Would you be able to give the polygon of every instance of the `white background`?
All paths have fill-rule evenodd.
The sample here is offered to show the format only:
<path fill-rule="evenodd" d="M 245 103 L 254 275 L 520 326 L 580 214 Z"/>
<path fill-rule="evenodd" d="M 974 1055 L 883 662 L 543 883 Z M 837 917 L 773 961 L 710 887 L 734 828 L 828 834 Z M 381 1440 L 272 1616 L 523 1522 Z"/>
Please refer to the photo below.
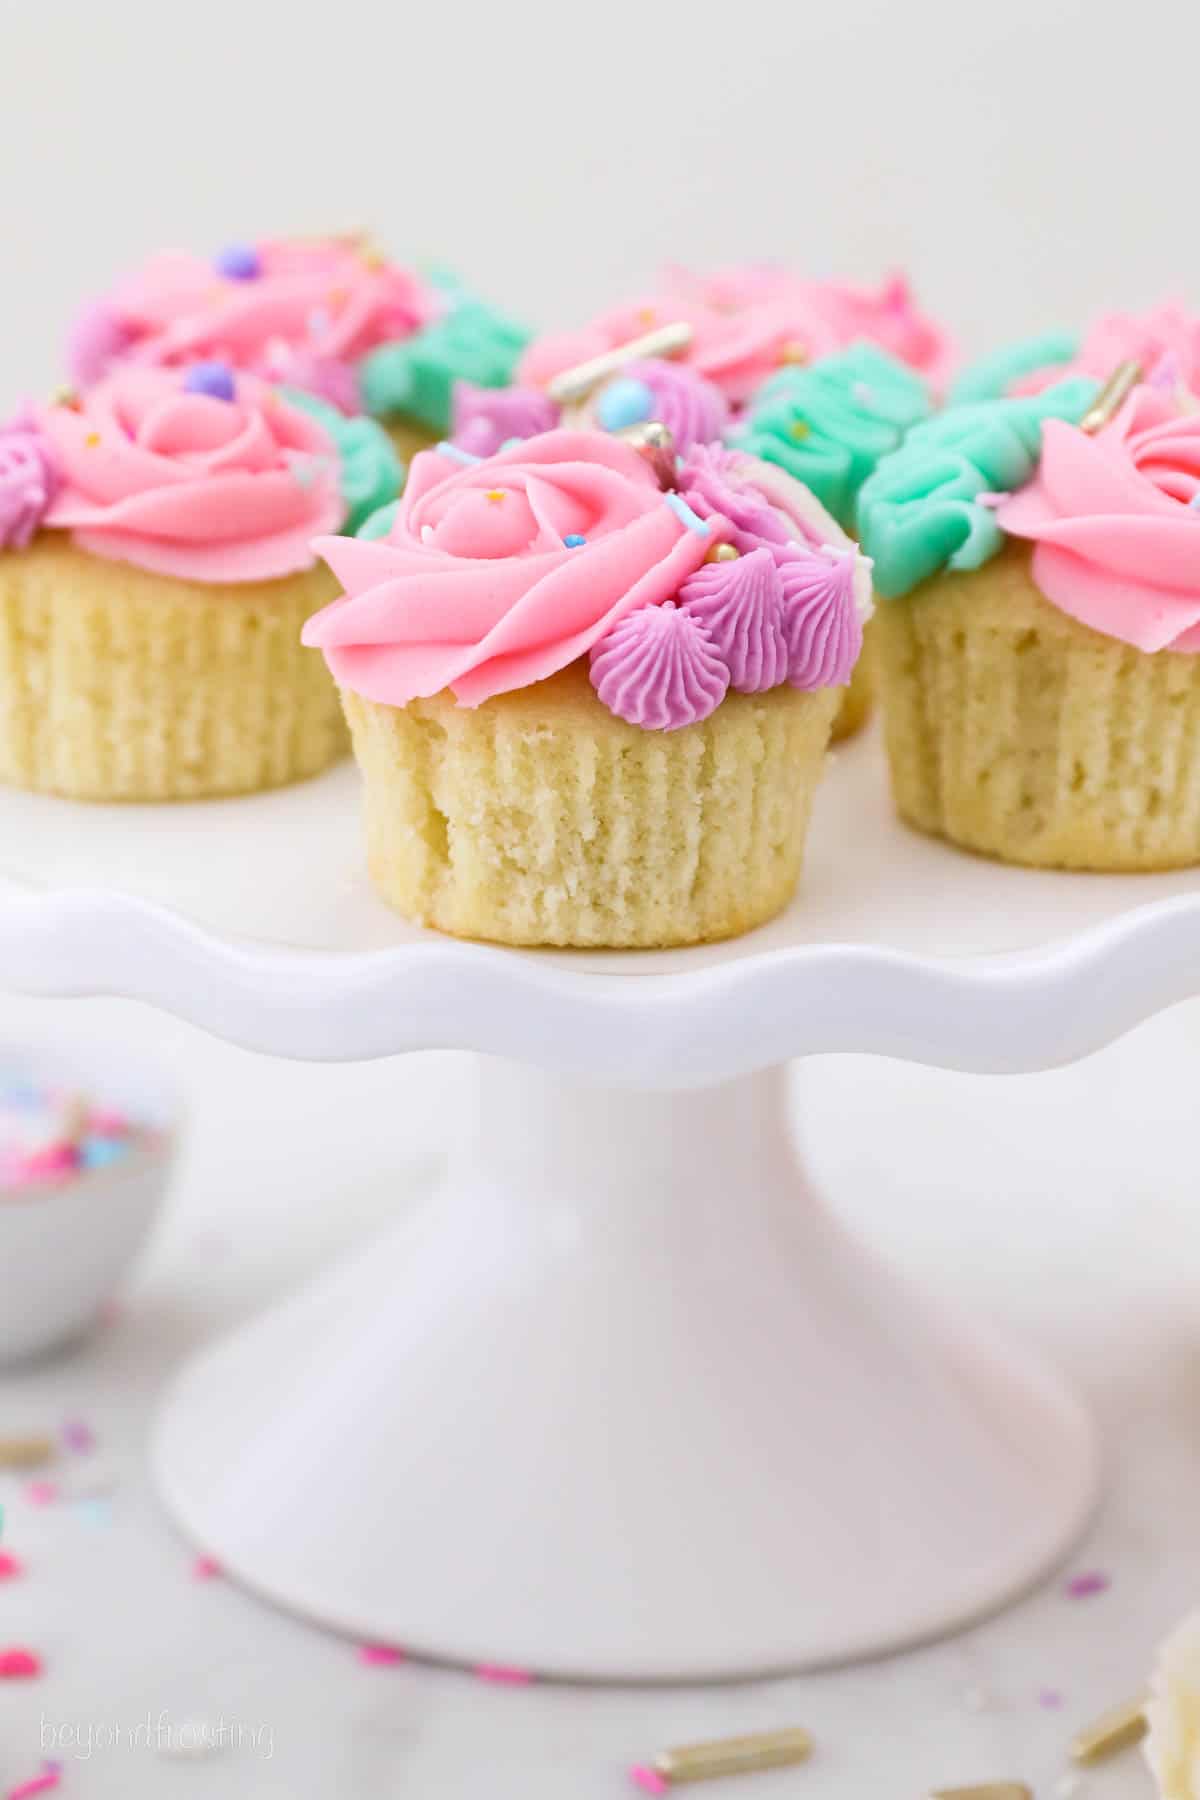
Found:
<path fill-rule="evenodd" d="M 1070 1724 L 1139 1682 L 1157 1636 L 1198 1590 L 1200 1235 L 1194 1217 L 1196 1010 L 1180 1011 L 1075 1071 L 1001 1083 L 846 1061 L 814 1070 L 816 1156 L 837 1202 L 902 1260 L 972 1295 L 1047 1344 L 1081 1382 L 1105 1424 L 1115 1491 L 1085 1559 L 1113 1570 L 1113 1594 L 1074 1610 L 1054 1589 L 966 1639 L 881 1668 L 763 1689 L 672 1695 L 491 1693 L 452 1673 L 360 1671 L 347 1648 L 274 1617 L 227 1589 L 197 1591 L 138 1474 L 141 1438 L 159 1381 L 191 1345 L 291 1283 L 407 1198 L 454 1115 L 456 1070 L 446 1058 L 328 1071 L 262 1063 L 127 1005 L 0 1008 L 3 1031 L 130 1036 L 167 1057 L 192 1097 L 196 1131 L 168 1226 L 125 1322 L 91 1358 L 0 1386 L 0 1425 L 43 1425 L 70 1409 L 93 1417 L 122 1480 L 105 1533 L 72 1514 L 9 1513 L 34 1566 L 0 1606 L 0 1639 L 38 1644 L 52 1668 L 40 1689 L 0 1692 L 0 1786 L 33 1771 L 40 1713 L 77 1721 L 230 1714 L 275 1730 L 276 1761 L 197 1771 L 116 1756 L 69 1768 L 64 1800 L 207 1793 L 228 1800 L 405 1792 L 437 1800 L 622 1794 L 622 1765 L 670 1740 L 799 1717 L 819 1732 L 821 1766 L 752 1784 L 754 1795 L 915 1796 L 931 1783 L 1030 1775 L 1050 1794 Z M 474 286 L 541 326 L 569 321 L 645 277 L 659 261 L 778 255 L 807 270 L 873 279 L 900 263 L 971 350 L 1112 303 L 1144 304 L 1172 287 L 1200 301 L 1199 158 L 1195 153 L 1197 15 L 1180 5 L 1063 4 L 624 5 L 272 6 L 0 2 L 0 169 L 5 174 L 0 399 L 41 391 L 59 375 L 57 344 L 76 298 L 159 244 L 211 247 L 259 232 L 372 226 L 397 254 L 454 264 Z M 1136 1763 L 1088 1781 L 1088 1796 L 1145 1794 Z M 1040 1686 L 1065 1690 L 1062 1716 L 1036 1706 Z"/>

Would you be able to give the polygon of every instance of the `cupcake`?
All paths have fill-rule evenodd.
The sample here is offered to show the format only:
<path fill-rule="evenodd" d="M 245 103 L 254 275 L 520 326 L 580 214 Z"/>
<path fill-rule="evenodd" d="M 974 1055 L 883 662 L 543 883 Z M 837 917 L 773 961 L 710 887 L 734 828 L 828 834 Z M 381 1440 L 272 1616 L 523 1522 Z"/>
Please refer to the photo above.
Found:
<path fill-rule="evenodd" d="M 454 934 L 519 945 L 668 946 L 728 937 L 759 924 L 788 903 L 797 883 L 808 816 L 838 698 L 859 651 L 871 584 L 855 548 L 810 494 L 786 474 L 740 452 L 699 446 L 669 470 L 615 435 L 561 428 L 514 444 L 483 461 L 451 445 L 417 456 L 395 518 L 384 536 L 317 542 L 346 593 L 309 623 L 304 642 L 321 647 L 342 693 L 364 782 L 370 869 L 379 892 L 403 916 Z"/>
<path fill-rule="evenodd" d="M 931 413 L 932 394 L 925 380 L 905 364 L 865 340 L 806 365 L 788 367 L 777 372 L 760 388 L 729 433 L 729 441 L 751 454 L 777 465 L 805 484 L 847 531 L 854 532 L 859 489 L 883 456 L 897 449 L 907 431 Z M 871 631 L 834 723 L 835 741 L 849 736 L 866 722 L 874 698 L 875 678 Z"/>
<path fill-rule="evenodd" d="M 88 800 L 166 800 L 248 792 L 315 775 L 347 748 L 337 696 L 320 658 L 299 643 L 302 623 L 337 590 L 311 548 L 313 536 L 341 529 L 346 516 L 336 443 L 317 420 L 288 404 L 262 380 L 207 362 L 185 370 L 128 364 L 79 397 L 26 414 L 0 433 L 0 782 Z"/>
<path fill-rule="evenodd" d="M 1111 312 L 1098 316 L 1084 334 L 1066 330 L 1051 330 L 1006 346 L 964 369 L 954 383 L 950 398 L 956 404 L 1036 393 L 1069 375 L 1085 375 L 1102 382 L 1124 361 L 1137 362 L 1148 377 L 1162 367 L 1190 391 L 1200 391 L 1200 320 L 1189 314 L 1179 302 L 1168 301 L 1142 313 Z"/>
<path fill-rule="evenodd" d="M 909 823 L 964 847 L 1015 863 L 1072 869 L 1137 871 L 1187 866 L 1200 861 L 1200 792 L 1194 748 L 1200 721 L 1200 417 L 1172 383 L 1134 385 L 1129 364 L 1097 401 L 1095 381 L 1076 376 L 1032 396 L 954 408 L 917 429 L 863 486 L 859 525 L 882 601 L 877 622 L 892 781 L 899 810 Z"/>
<path fill-rule="evenodd" d="M 733 407 L 745 406 L 778 369 L 825 356 L 860 340 L 870 341 L 926 378 L 936 390 L 946 381 L 953 350 L 943 330 L 917 310 L 904 277 L 891 277 L 877 293 L 835 282 L 806 280 L 777 267 L 748 265 L 698 276 L 679 269 L 667 269 L 649 294 L 603 314 L 579 330 L 537 339 L 522 356 L 515 379 L 521 384 L 544 389 L 565 371 L 671 325 L 684 324 L 690 329 L 683 360 L 718 387 Z"/>

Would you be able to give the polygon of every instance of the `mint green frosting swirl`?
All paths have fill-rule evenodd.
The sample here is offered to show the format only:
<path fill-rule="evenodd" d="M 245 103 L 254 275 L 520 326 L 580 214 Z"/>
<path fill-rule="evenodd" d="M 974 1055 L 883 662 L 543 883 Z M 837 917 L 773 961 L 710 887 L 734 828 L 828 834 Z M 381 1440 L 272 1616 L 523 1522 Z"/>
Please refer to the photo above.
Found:
<path fill-rule="evenodd" d="M 382 418 L 402 414 L 425 423 L 433 431 L 446 434 L 451 428 L 453 383 L 460 378 L 479 386 L 496 388 L 510 385 L 518 359 L 532 335 L 484 302 L 452 294 L 451 311 L 405 340 L 379 347 L 365 358 L 358 370 L 364 405 L 369 412 Z"/>
<path fill-rule="evenodd" d="M 884 598 L 901 596 L 941 568 L 976 569 L 998 552 L 1004 539 L 991 508 L 980 503 L 980 495 L 1012 492 L 1031 479 L 1040 456 L 1043 420 L 1056 417 L 1077 424 L 1094 399 L 1100 384 L 1088 377 L 1071 377 L 1037 395 L 954 406 L 913 428 L 900 448 L 884 458 L 860 490 L 857 527 L 862 548 L 874 561 L 875 591 Z"/>
<path fill-rule="evenodd" d="M 929 415 L 932 401 L 924 382 L 908 367 L 869 343 L 856 343 L 809 366 L 788 367 L 770 378 L 756 393 L 744 418 L 727 435 L 737 448 L 779 466 L 806 485 L 845 529 L 853 529 L 858 490 L 882 457 L 898 446 L 907 430 Z"/>
<path fill-rule="evenodd" d="M 1014 382 L 1037 371 L 1067 364 L 1073 360 L 1079 348 L 1079 333 L 1063 330 L 1051 330 L 1010 344 L 970 365 L 958 375 L 950 391 L 949 402 L 956 405 L 1005 397 Z"/>
<path fill-rule="evenodd" d="M 372 419 L 361 415 L 348 417 L 315 395 L 285 387 L 279 391 L 289 404 L 315 418 L 334 440 L 340 463 L 340 489 L 348 511 L 343 530 L 352 536 L 369 516 L 401 493 L 407 472 L 384 429 Z"/>
<path fill-rule="evenodd" d="M 370 514 L 359 526 L 355 534 L 358 538 L 369 541 L 387 536 L 395 521 L 399 507 L 399 499 L 389 502 Z"/>

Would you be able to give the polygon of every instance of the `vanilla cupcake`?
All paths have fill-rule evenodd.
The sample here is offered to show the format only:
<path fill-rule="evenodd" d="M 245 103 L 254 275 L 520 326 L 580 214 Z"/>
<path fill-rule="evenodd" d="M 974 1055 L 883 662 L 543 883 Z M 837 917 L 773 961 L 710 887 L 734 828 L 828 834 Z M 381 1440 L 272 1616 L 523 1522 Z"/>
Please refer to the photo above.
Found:
<path fill-rule="evenodd" d="M 310 622 L 304 641 L 322 648 L 343 696 L 364 781 L 369 862 L 378 891 L 405 917 L 463 936 L 514 944 L 626 947 L 686 944 L 742 933 L 788 904 L 797 882 L 809 812 L 841 686 L 858 654 L 871 588 L 857 552 L 815 499 L 782 472 L 736 452 L 699 447 L 681 462 L 671 490 L 633 446 L 600 432 L 558 430 L 513 445 L 483 462 L 450 447 L 416 457 L 398 515 L 385 537 L 319 543 L 347 594 Z"/>
<path fill-rule="evenodd" d="M 1077 376 L 1033 397 L 954 408 L 916 431 L 863 487 L 859 523 L 882 601 L 877 621 L 893 788 L 901 815 L 916 827 L 1010 862 L 1071 869 L 1154 870 L 1200 863 L 1200 417 L 1173 384 L 1135 386 L 1121 404 L 1119 385 L 1096 400 L 1096 382 Z"/>
<path fill-rule="evenodd" d="M 302 621 L 337 590 L 311 548 L 312 537 L 340 529 L 346 516 L 336 444 L 325 428 L 256 379 L 208 362 L 183 371 L 126 365 L 80 397 L 24 416 L 0 434 L 0 782 L 89 800 L 164 800 L 249 792 L 316 774 L 346 748 L 337 695 L 319 656 L 300 645 Z"/>

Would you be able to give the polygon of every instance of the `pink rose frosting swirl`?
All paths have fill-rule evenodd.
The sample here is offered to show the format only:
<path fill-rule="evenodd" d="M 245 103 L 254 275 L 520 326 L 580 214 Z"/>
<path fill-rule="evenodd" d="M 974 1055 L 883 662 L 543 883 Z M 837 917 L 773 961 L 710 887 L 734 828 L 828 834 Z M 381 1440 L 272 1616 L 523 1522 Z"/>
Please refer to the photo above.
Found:
<path fill-rule="evenodd" d="M 719 387 L 729 401 L 740 405 L 784 363 L 799 357 L 812 361 L 864 337 L 879 345 L 940 386 L 953 360 L 953 347 L 941 328 L 918 312 L 904 277 L 891 277 L 877 293 L 844 284 L 806 280 L 773 266 L 748 265 L 699 276 L 675 267 L 665 271 L 658 286 L 646 296 L 605 313 L 580 330 L 537 339 L 527 350 L 517 371 L 520 382 L 542 387 L 563 370 L 627 343 L 657 327 L 680 321 L 690 325 L 694 339 L 682 360 Z"/>
<path fill-rule="evenodd" d="M 314 565 L 313 535 L 337 529 L 344 517 L 335 445 L 314 419 L 285 404 L 263 383 L 243 374 L 232 386 L 232 400 L 187 390 L 184 375 L 167 370 L 126 367 L 116 372 L 72 406 L 56 405 L 39 414 L 38 423 L 61 473 L 62 485 L 45 516 L 46 525 L 71 531 L 74 541 L 89 553 L 183 579 L 224 583 L 273 579 Z"/>
<path fill-rule="evenodd" d="M 1072 359 L 1040 368 L 1010 384 L 1012 394 L 1039 393 L 1068 374 L 1088 375 L 1104 382 L 1123 361 L 1139 362 L 1146 377 L 1171 388 L 1177 383 L 1194 392 L 1200 392 L 1200 320 L 1177 301 L 1169 300 L 1143 313 L 1110 312 L 1095 318 Z"/>
<path fill-rule="evenodd" d="M 394 525 L 387 536 L 373 541 L 328 538 L 316 544 L 347 592 L 308 623 L 303 640 L 322 649 L 336 681 L 368 699 L 398 707 L 449 688 L 464 707 L 537 682 L 582 656 L 626 613 L 670 599 L 723 533 L 723 519 L 704 524 L 662 491 L 651 470 L 632 447 L 603 433 L 557 430 L 510 447 L 487 461 L 463 466 L 436 450 L 416 456 Z"/>
<path fill-rule="evenodd" d="M 1034 542 L 1032 573 L 1039 590 L 1064 612 L 1106 636 L 1151 653 L 1161 649 L 1200 652 L 1200 413 L 1180 413 L 1171 395 L 1145 385 L 1136 389 L 1111 423 L 1093 436 L 1059 420 L 1044 423 L 1042 459 L 1033 481 L 998 507 L 996 516 L 1003 531 Z"/>
<path fill-rule="evenodd" d="M 211 261 L 190 253 L 167 251 L 153 256 L 101 300 L 90 303 L 78 317 L 69 337 L 68 356 L 72 379 L 85 390 L 125 361 L 174 367 L 200 360 L 222 360 L 236 369 L 309 390 L 347 411 L 357 408 L 356 364 L 371 348 L 408 336 L 441 310 L 435 292 L 410 273 L 387 262 L 352 237 L 313 240 L 270 240 L 226 251 Z"/>
<path fill-rule="evenodd" d="M 26 548 L 41 525 L 60 486 L 61 475 L 49 442 L 39 429 L 32 411 L 23 408 L 10 422 L 0 428 L 0 550 Z"/>

